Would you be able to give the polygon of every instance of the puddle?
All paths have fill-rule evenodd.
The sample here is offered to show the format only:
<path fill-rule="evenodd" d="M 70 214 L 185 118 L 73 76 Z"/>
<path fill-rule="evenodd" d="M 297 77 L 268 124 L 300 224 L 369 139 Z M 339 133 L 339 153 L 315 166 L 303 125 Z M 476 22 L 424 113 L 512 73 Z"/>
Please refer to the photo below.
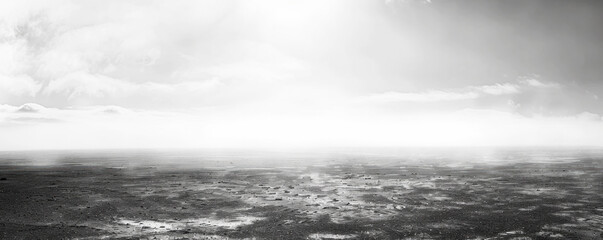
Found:
<path fill-rule="evenodd" d="M 358 236 L 354 234 L 337 234 L 319 233 L 315 233 L 313 234 L 312 234 L 307 238 L 315 240 L 328 239 L 350 239 L 355 238 Z"/>
<path fill-rule="evenodd" d="M 185 219 L 177 221 L 170 220 L 168 221 L 138 220 L 122 219 L 117 222 L 122 225 L 132 226 L 138 228 L 142 228 L 143 231 L 158 232 L 165 232 L 175 230 L 183 230 L 189 228 L 200 228 L 212 230 L 215 230 L 219 228 L 229 229 L 231 230 L 241 226 L 253 224 L 256 221 L 263 220 L 264 218 L 249 216 L 240 216 L 235 218 L 229 219 L 203 218 L 189 219 Z"/>

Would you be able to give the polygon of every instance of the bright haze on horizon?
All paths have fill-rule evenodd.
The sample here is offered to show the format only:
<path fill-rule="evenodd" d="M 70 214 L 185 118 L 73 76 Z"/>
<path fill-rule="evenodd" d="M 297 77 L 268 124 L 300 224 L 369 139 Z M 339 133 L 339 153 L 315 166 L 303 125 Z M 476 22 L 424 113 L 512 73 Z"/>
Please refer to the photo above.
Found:
<path fill-rule="evenodd" d="M 501 1 L 410 0 L 360 1 L 347 0 L 277 1 L 78 1 L 15 1 L 0 1 L 0 150 L 139 148 L 299 148 L 324 147 L 574 146 L 603 146 L 603 66 L 603 1 Z"/>

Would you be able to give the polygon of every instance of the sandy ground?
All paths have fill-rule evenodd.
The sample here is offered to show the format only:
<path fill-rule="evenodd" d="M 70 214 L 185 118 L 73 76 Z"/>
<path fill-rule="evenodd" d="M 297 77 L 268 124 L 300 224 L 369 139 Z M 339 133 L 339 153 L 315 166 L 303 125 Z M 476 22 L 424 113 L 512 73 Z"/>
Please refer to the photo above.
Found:
<path fill-rule="evenodd" d="M 376 164 L 366 160 L 334 162 L 290 167 L 212 166 L 178 167 L 157 166 L 153 164 L 125 164 L 129 160 L 114 161 L 101 157 L 83 160 L 72 159 L 40 165 L 5 157 L 0 168 L 0 239 L 7 239 L 603 239 L 603 160 L 595 158 L 585 158 L 568 161 L 497 164 L 445 164 L 399 161 Z"/>

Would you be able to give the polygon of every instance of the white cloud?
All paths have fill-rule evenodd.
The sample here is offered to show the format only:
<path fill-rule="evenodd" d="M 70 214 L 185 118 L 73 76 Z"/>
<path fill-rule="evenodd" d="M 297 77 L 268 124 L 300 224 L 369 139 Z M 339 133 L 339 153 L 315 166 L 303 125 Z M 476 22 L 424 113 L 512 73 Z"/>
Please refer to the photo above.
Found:
<path fill-rule="evenodd" d="M 24 104 L 17 109 L 16 112 L 29 113 L 39 113 L 44 111 L 47 109 L 43 106 L 35 103 L 28 103 Z"/>
<path fill-rule="evenodd" d="M 557 83 L 551 82 L 543 82 L 539 80 L 532 78 L 528 78 L 520 81 L 522 82 L 522 83 L 529 86 L 540 88 L 557 88 L 561 87 L 561 85 Z"/>
<path fill-rule="evenodd" d="M 49 95 L 58 93 L 67 95 L 69 100 L 81 97 L 101 98 L 106 97 L 110 97 L 130 92 L 135 88 L 134 84 L 112 78 L 98 74 L 91 74 L 81 71 L 68 74 L 63 77 L 50 82 L 47 87 L 43 91 L 43 93 Z"/>
<path fill-rule="evenodd" d="M 476 92 L 459 92 L 441 91 L 434 90 L 430 91 L 413 93 L 388 92 L 369 96 L 366 100 L 377 102 L 430 102 L 447 101 L 451 101 L 473 99 L 477 98 L 481 95 Z"/>
<path fill-rule="evenodd" d="M 580 120 L 595 121 L 599 121 L 603 120 L 603 117 L 597 114 L 589 112 L 583 112 L 579 114 L 574 117 Z"/>
<path fill-rule="evenodd" d="M 432 90 L 421 92 L 389 92 L 371 95 L 364 98 L 364 100 L 371 102 L 430 102 L 451 101 L 475 99 L 487 95 L 495 95 L 493 96 L 515 94 L 520 92 L 520 86 L 509 83 L 500 84 L 477 86 L 471 86 L 461 89 L 439 90 Z"/>
<path fill-rule="evenodd" d="M 223 63 L 207 66 L 203 62 L 202 58 L 186 55 L 187 63 L 183 66 L 171 73 L 170 78 L 176 81 L 189 81 L 200 80 L 210 78 L 218 78 L 242 84 L 251 82 L 259 84 L 270 83 L 284 84 L 299 75 L 294 74 L 304 69 L 304 65 L 297 59 L 284 53 L 273 46 L 268 44 L 251 41 L 235 41 L 225 46 L 224 55 L 237 55 L 237 59 Z"/>
<path fill-rule="evenodd" d="M 389 6 L 393 6 L 395 4 L 413 4 L 417 3 L 422 4 L 428 4 L 432 2 L 431 0 L 385 0 L 385 4 Z"/>
<path fill-rule="evenodd" d="M 29 97 L 35 96 L 42 86 L 42 85 L 33 79 L 26 71 L 32 66 L 29 65 L 31 56 L 25 40 L 21 39 L 16 39 L 7 32 L 3 33 L 0 29 L 0 102 L 6 102 L 16 98 Z M 6 28 L 6 23 L 3 23 L 0 19 L 0 28 Z"/>
<path fill-rule="evenodd" d="M 505 83 L 501 84 L 500 83 L 492 85 L 488 85 L 473 87 L 469 87 L 471 88 L 478 92 L 480 92 L 484 94 L 495 95 L 503 95 L 514 94 L 519 93 L 519 88 L 520 88 L 517 84 Z"/>
<path fill-rule="evenodd" d="M 154 64 L 161 56 L 161 49 L 157 41 L 157 37 L 152 29 L 143 23 L 133 22 L 120 23 L 105 23 L 71 29 L 48 40 L 47 46 L 49 50 L 41 53 L 36 63 L 39 64 L 37 74 L 53 79 L 78 71 L 86 71 L 98 73 L 111 73 L 117 65 L 121 69 L 129 68 L 133 70 L 142 70 L 146 67 Z"/>
<path fill-rule="evenodd" d="M 26 1 L 20 4 L 0 3 L 0 9 L 8 11 L 0 17 L 1 32 L 5 31 L 0 37 L 0 73 L 13 78 L 31 78 L 18 81 L 2 79 L 0 83 L 0 101 L 4 103 L 21 103 L 44 98 L 49 105 L 65 107 L 70 105 L 83 106 L 87 104 L 121 104 L 125 101 L 126 105 L 149 108 L 162 107 L 196 107 L 219 103 L 225 98 L 236 99 L 245 102 L 249 94 L 268 95 L 298 76 L 304 64 L 288 52 L 262 37 L 263 30 L 253 30 L 258 21 L 267 21 L 264 16 L 247 10 L 258 8 L 268 8 L 267 2 L 254 4 L 218 1 L 182 1 L 178 3 L 143 3 L 127 1 L 109 3 L 92 1 L 85 4 L 75 1 L 66 1 L 57 5 Z M 239 27 L 242 23 L 251 25 L 250 30 L 240 31 Z M 207 92 L 221 86 L 221 94 Z"/>
<path fill-rule="evenodd" d="M 453 101 L 475 99 L 486 96 L 502 96 L 518 94 L 523 90 L 531 88 L 560 88 L 562 85 L 553 82 L 545 83 L 535 79 L 523 79 L 525 80 L 520 80 L 516 83 L 497 83 L 492 85 L 470 86 L 462 88 L 441 90 L 431 90 L 420 92 L 397 92 L 393 91 L 370 95 L 363 98 L 363 100 L 371 102 L 430 102 Z"/>
<path fill-rule="evenodd" d="M 0 74 L 8 74 L 6 75 L 22 73 L 28 68 L 28 59 L 29 61 L 28 50 L 25 41 L 18 41 L 20 40 L 12 41 L 0 41 Z"/>
<path fill-rule="evenodd" d="M 217 90 L 222 85 L 221 81 L 215 79 L 211 79 L 203 81 L 188 81 L 173 83 L 161 83 L 149 82 L 135 83 L 121 80 L 98 74 L 92 74 L 81 71 L 79 72 L 71 73 L 63 77 L 50 82 L 43 92 L 46 96 L 59 95 L 66 95 L 71 101 L 77 105 L 103 104 L 109 102 L 127 102 L 135 105 L 141 101 L 143 106 L 149 99 L 173 101 L 175 100 L 189 101 L 195 99 L 213 90 Z"/>
<path fill-rule="evenodd" d="M 0 101 L 7 101 L 13 97 L 28 96 L 35 96 L 41 88 L 41 84 L 35 81 L 30 77 L 26 75 L 19 75 L 9 76 L 0 74 Z"/>

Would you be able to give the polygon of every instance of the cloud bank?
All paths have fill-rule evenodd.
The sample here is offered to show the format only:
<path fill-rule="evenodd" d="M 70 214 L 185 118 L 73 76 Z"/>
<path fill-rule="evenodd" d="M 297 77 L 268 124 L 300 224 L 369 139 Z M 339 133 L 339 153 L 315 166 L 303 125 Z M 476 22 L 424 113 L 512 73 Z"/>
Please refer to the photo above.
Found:
<path fill-rule="evenodd" d="M 335 112 L 318 116 L 304 113 L 290 114 L 243 113 L 230 110 L 208 109 L 184 112 L 163 112 L 132 110 L 114 106 L 100 106 L 77 109 L 63 109 L 45 108 L 38 105 L 30 104 L 22 106 L 1 105 L 0 110 L 0 128 L 4 134 L 0 136 L 1 150 L 56 149 L 74 148 L 78 149 L 119 148 L 256 148 L 271 149 L 341 147 L 390 147 L 409 146 L 413 147 L 472 146 L 590 146 L 602 142 L 603 138 L 599 133 L 603 130 L 603 120 L 600 115 L 587 112 L 572 116 L 558 117 L 548 117 L 544 116 L 528 117 L 517 114 L 491 110 L 465 109 L 445 114 L 437 113 L 416 114 L 408 116 L 371 114 L 367 112 Z"/>

